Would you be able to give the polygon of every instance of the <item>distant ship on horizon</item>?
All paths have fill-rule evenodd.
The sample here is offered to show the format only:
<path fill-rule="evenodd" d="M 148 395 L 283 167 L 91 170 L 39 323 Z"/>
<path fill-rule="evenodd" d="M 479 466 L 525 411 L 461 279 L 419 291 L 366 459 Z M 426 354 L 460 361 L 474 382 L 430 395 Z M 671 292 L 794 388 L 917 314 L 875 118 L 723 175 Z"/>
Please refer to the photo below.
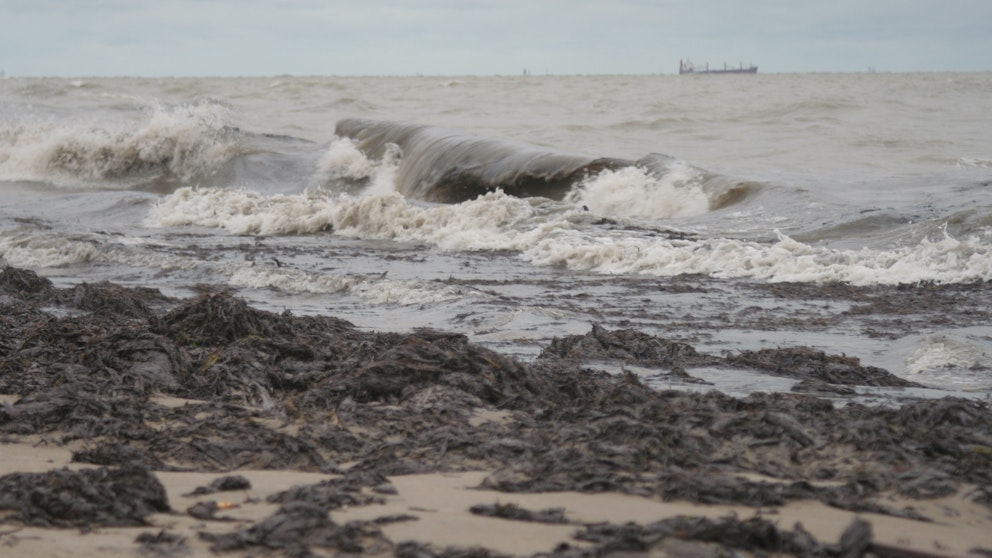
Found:
<path fill-rule="evenodd" d="M 758 69 L 754 64 L 744 68 L 742 61 L 738 67 L 728 67 L 725 62 L 722 69 L 710 69 L 708 62 L 703 69 L 696 69 L 693 63 L 689 59 L 680 60 L 679 74 L 756 74 Z"/>

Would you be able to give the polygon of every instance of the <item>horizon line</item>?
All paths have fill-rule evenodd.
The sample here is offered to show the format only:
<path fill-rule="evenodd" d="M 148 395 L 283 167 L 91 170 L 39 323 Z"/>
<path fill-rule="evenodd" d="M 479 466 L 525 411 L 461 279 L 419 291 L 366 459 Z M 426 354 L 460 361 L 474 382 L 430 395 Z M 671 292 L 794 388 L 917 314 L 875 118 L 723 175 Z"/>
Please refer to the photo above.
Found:
<path fill-rule="evenodd" d="M 492 73 L 468 74 L 424 73 L 392 74 L 388 73 L 348 74 L 329 73 L 325 74 L 296 73 L 260 74 L 75 74 L 5 74 L 0 68 L 0 79 L 16 79 L 21 78 L 40 79 L 222 79 L 271 78 L 462 78 L 511 77 L 531 78 L 540 77 L 649 76 L 669 76 L 680 77 L 693 76 L 697 74 L 680 74 L 676 72 L 626 72 L 610 73 L 606 72 L 574 73 L 558 73 L 552 72 L 536 73 L 528 71 L 524 73 Z M 819 70 L 797 71 L 760 71 L 752 75 L 860 74 L 908 74 L 931 73 L 987 73 L 991 70 L 882 70 L 871 67 L 861 70 Z M 710 75 L 699 71 L 698 76 Z"/>

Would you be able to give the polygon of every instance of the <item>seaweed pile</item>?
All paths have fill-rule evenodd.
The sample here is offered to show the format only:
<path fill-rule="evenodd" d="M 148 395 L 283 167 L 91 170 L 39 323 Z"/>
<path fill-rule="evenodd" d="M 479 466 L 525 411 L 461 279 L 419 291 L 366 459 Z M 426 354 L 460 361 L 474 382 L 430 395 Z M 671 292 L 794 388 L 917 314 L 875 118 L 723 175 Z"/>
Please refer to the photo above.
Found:
<path fill-rule="evenodd" d="M 25 524 L 47 527 L 144 526 L 150 513 L 170 511 L 164 487 L 150 471 L 144 468 L 126 465 L 118 468 L 101 468 L 76 471 L 60 470 L 44 473 L 14 473 L 0 477 L 0 510 L 16 510 L 12 518 Z"/>
<path fill-rule="evenodd" d="M 388 476 L 445 471 L 491 471 L 482 486 L 503 491 L 610 491 L 695 502 L 763 506 L 810 498 L 844 509 L 926 519 L 913 510 L 889 507 L 880 496 L 892 493 L 919 499 L 946 496 L 969 486 L 975 501 L 992 508 L 992 407 L 986 402 L 954 398 L 914 400 L 895 408 L 841 405 L 805 393 L 758 393 L 742 399 L 720 394 L 652 390 L 631 373 L 612 375 L 583 365 L 596 360 L 652 366 L 689 378 L 693 366 L 719 366 L 794 377 L 829 386 L 908 386 L 909 382 L 849 358 L 800 347 L 717 356 L 633 330 L 608 331 L 595 325 L 589 334 L 554 340 L 534 362 L 521 362 L 472 343 L 465 336 L 426 329 L 405 334 L 365 332 L 340 319 L 258 311 L 228 292 L 213 292 L 188 300 L 173 300 L 154 290 L 99 283 L 60 289 L 30 271 L 8 268 L 0 271 L 0 392 L 18 397 L 0 408 L 0 441 L 11 444 L 30 436 L 54 444 L 80 443 L 73 460 L 102 466 L 99 479 L 74 479 L 75 484 L 120 476 L 111 490 L 127 495 L 117 484 L 159 471 L 230 471 L 240 468 L 312 471 L 343 474 L 339 479 L 280 494 L 278 515 L 241 533 L 212 540 L 217 552 L 261 546 L 303 555 L 310 546 L 422 556 L 437 551 L 416 545 L 390 546 L 373 523 L 337 525 L 328 518 L 327 510 L 377 501 L 367 493 L 390 494 Z M 0 479 L 0 521 L 63 525 L 57 517 L 31 509 L 34 498 L 11 496 L 1 487 L 64 482 L 67 471 Z M 142 524 L 148 512 L 169 508 L 153 494 L 133 494 L 122 512 L 77 513 L 73 526 Z M 833 552 L 809 542 L 802 552 L 787 546 L 776 551 L 814 555 Z M 148 535 L 142 545 L 173 545 L 173 539 Z M 652 541 L 671 527 L 656 527 Z"/>

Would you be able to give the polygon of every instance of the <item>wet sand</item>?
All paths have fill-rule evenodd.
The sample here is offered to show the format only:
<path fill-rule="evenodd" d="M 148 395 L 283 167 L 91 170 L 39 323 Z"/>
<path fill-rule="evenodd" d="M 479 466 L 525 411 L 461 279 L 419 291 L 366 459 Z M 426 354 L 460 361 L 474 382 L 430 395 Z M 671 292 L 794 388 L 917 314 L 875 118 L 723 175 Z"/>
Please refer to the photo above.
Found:
<path fill-rule="evenodd" d="M 990 555 L 992 545 L 992 407 L 980 399 L 913 397 L 914 383 L 852 358 L 800 346 L 711 355 L 691 345 L 634 331 L 593 327 L 587 334 L 556 338 L 530 363 L 470 343 L 465 336 L 429 330 L 401 334 L 364 332 L 335 317 L 299 317 L 256 310 L 225 290 L 182 301 L 104 282 L 59 289 L 31 272 L 9 268 L 0 274 L 0 544 L 22 556 L 195 555 L 466 555 L 604 555 L 628 553 L 717 556 L 733 551 L 749 555 Z M 797 380 L 796 391 L 733 397 L 721 393 L 652 389 L 627 367 L 652 370 L 671 384 L 701 385 L 693 369 L 773 375 Z M 908 392 L 875 407 L 843 401 L 846 393 L 865 386 Z"/>

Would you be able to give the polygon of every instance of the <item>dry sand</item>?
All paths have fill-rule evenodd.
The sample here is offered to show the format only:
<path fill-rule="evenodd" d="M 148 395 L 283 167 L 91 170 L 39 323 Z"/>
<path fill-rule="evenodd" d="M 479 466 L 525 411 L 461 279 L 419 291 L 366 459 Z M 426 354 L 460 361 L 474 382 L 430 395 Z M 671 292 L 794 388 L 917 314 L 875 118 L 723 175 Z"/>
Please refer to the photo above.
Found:
<path fill-rule="evenodd" d="M 582 547 L 582 543 L 573 539 L 577 524 L 557 525 L 517 521 L 474 515 L 467 510 L 475 504 L 514 503 L 528 509 L 563 508 L 572 523 L 635 522 L 643 524 L 680 515 L 717 518 L 733 514 L 743 518 L 759 514 L 788 529 L 798 522 L 821 541 L 834 542 L 857 515 L 815 502 L 793 502 L 783 507 L 758 509 L 741 506 L 708 506 L 659 500 L 612 493 L 587 494 L 572 492 L 529 494 L 511 494 L 475 489 L 487 472 L 397 476 L 390 479 L 399 493 L 385 496 L 385 503 L 333 511 L 330 518 L 337 523 L 405 514 L 418 519 L 385 524 L 382 531 L 392 542 L 417 541 L 441 547 L 480 547 L 521 557 L 549 551 L 562 543 Z M 0 524 L 0 554 L 7 556 L 36 557 L 80 557 L 135 556 L 141 549 L 135 539 L 140 533 L 164 531 L 184 536 L 187 549 L 182 556 L 210 556 L 209 544 L 198 537 L 199 532 L 223 533 L 242 529 L 271 515 L 279 506 L 265 502 L 267 496 L 297 485 L 313 484 L 331 476 L 293 471 L 231 471 L 251 480 L 252 489 L 201 496 L 183 496 L 223 475 L 212 473 L 155 472 L 167 490 L 172 513 L 151 515 L 151 527 L 121 528 L 99 528 L 92 531 L 23 527 L 12 523 Z M 911 506 L 936 521 L 924 522 L 873 514 L 859 515 L 872 524 L 874 543 L 942 556 L 966 555 L 971 548 L 992 546 L 992 511 L 956 496 L 926 501 L 889 501 L 895 507 Z M 78 468 L 83 466 L 71 463 L 71 449 L 63 447 L 17 443 L 0 445 L 0 476 L 12 472 L 42 472 L 63 467 Z M 184 512 L 196 502 L 214 499 L 236 505 L 217 514 L 234 521 L 200 521 Z"/>

